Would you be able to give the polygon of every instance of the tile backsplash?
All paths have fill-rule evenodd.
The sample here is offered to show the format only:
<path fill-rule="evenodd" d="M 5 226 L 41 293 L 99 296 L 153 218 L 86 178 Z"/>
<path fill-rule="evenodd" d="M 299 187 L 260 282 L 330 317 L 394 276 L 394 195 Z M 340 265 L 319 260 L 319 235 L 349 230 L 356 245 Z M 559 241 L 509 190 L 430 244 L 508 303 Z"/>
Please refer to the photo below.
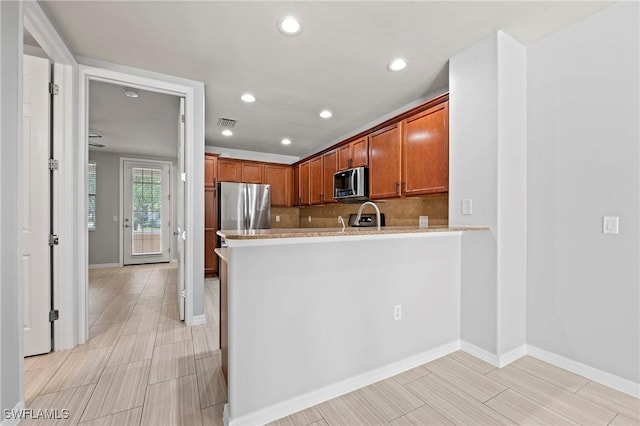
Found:
<path fill-rule="evenodd" d="M 448 226 L 448 193 L 422 196 L 376 201 L 381 213 L 385 213 L 386 226 L 417 226 L 421 215 L 429 217 L 429 226 Z M 271 228 L 331 228 L 340 226 L 337 221 L 337 217 L 341 215 L 347 223 L 351 213 L 357 213 L 360 204 L 348 204 L 336 203 L 326 205 L 295 207 L 271 207 Z M 363 213 L 375 213 L 371 207 L 366 207 Z M 276 222 L 276 216 L 279 216 L 280 220 Z"/>

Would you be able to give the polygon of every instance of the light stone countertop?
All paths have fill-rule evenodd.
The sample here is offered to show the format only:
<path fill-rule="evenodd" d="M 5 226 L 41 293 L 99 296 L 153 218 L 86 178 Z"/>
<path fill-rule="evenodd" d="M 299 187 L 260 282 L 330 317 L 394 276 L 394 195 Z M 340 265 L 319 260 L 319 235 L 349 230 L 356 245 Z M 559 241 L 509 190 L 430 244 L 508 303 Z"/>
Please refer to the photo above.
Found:
<path fill-rule="evenodd" d="M 348 227 L 342 232 L 342 228 L 279 228 L 259 230 L 247 230 L 243 231 L 233 230 L 227 230 L 219 231 L 216 233 L 226 240 L 254 240 L 273 239 L 327 237 L 377 235 L 439 233 L 489 230 L 489 226 L 437 226 L 426 228 L 422 228 L 415 226 L 387 226 L 378 231 L 375 227 L 370 228 Z"/>

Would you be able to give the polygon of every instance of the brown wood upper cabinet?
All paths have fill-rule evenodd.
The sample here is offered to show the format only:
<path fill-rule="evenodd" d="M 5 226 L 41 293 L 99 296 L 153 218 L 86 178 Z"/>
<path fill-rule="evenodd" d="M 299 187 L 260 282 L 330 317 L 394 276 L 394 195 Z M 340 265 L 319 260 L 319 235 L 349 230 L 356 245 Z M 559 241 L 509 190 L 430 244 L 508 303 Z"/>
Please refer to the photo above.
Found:
<path fill-rule="evenodd" d="M 215 186 L 217 182 L 216 183 L 217 169 L 217 163 L 218 157 L 215 155 L 205 154 L 205 186 Z"/>
<path fill-rule="evenodd" d="M 335 202 L 333 191 L 334 177 L 334 173 L 336 173 L 338 164 L 338 154 L 336 150 L 334 150 L 327 153 L 323 154 L 322 159 L 323 168 L 322 173 L 322 186 L 321 201 L 324 203 L 331 203 Z"/>
<path fill-rule="evenodd" d="M 318 156 L 313 158 L 309 162 L 309 174 L 310 196 L 310 204 L 322 204 L 323 174 L 323 160 L 322 156 Z"/>
<path fill-rule="evenodd" d="M 403 121 L 403 153 L 402 192 L 406 195 L 414 195 L 443 192 L 448 192 L 448 101 L 430 108 Z"/>
<path fill-rule="evenodd" d="M 401 123 L 394 123 L 369 135 L 369 198 L 374 199 L 401 197 L 402 161 L 402 142 Z"/>
<path fill-rule="evenodd" d="M 244 183 L 262 184 L 264 180 L 263 174 L 264 170 L 264 164 L 260 163 L 246 162 L 242 162 L 241 167 L 241 182 Z"/>
<path fill-rule="evenodd" d="M 339 147 L 337 152 L 338 160 L 338 170 L 342 171 L 351 168 L 359 167 L 368 165 L 368 137 L 364 137 L 345 145 Z"/>
<path fill-rule="evenodd" d="M 271 185 L 271 206 L 291 206 L 291 167 L 287 166 L 282 166 L 270 164 L 266 164 L 264 167 L 264 183 Z"/>
<path fill-rule="evenodd" d="M 241 182 L 241 162 L 238 160 L 230 159 L 226 159 L 218 158 L 218 181 L 223 182 Z"/>
<path fill-rule="evenodd" d="M 310 205 L 310 161 L 306 161 L 298 166 L 298 205 Z"/>

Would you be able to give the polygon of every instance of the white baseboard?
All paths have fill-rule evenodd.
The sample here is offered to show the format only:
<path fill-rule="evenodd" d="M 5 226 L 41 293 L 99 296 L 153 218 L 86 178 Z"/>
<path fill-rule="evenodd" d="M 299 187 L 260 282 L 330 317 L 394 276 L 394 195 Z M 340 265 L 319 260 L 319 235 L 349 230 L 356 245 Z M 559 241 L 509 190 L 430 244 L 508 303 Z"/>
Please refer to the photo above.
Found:
<path fill-rule="evenodd" d="M 205 324 L 207 323 L 205 314 L 200 314 L 202 315 L 197 315 L 192 317 L 192 320 L 190 326 Z"/>
<path fill-rule="evenodd" d="M 12 413 L 18 414 L 6 419 L 4 409 L 2 415 L 2 421 L 0 422 L 0 426 L 13 426 L 18 424 L 22 419 L 20 415 L 25 408 L 24 401 L 19 401 L 17 405 L 11 410 L 11 414 Z"/>
<path fill-rule="evenodd" d="M 171 258 L 170 263 L 175 264 L 179 263 L 178 262 L 178 259 L 172 259 Z"/>
<path fill-rule="evenodd" d="M 230 419 L 224 424 L 230 426 L 243 425 L 263 425 L 283 417 L 361 388 L 432 361 L 460 349 L 460 341 L 456 340 L 433 349 L 411 357 L 379 368 L 342 381 L 257 411 L 238 418 Z"/>
<path fill-rule="evenodd" d="M 118 267 L 122 266 L 118 263 L 106 263 L 104 264 L 89 264 L 88 267 L 90 269 L 111 268 L 112 267 Z"/>
<path fill-rule="evenodd" d="M 531 345 L 527 345 L 527 354 L 533 357 L 580 375 L 599 383 L 630 395 L 636 398 L 640 398 L 640 383 L 636 383 L 629 380 L 564 357 L 536 347 Z"/>
<path fill-rule="evenodd" d="M 490 352 L 475 345 L 465 341 L 461 341 L 460 349 L 494 366 L 499 367 L 500 363 L 500 359 L 497 355 Z"/>
<path fill-rule="evenodd" d="M 527 348 L 526 344 L 522 344 L 522 345 L 514 349 L 499 357 L 499 367 L 501 368 L 506 366 L 516 360 L 526 355 L 527 353 Z"/>

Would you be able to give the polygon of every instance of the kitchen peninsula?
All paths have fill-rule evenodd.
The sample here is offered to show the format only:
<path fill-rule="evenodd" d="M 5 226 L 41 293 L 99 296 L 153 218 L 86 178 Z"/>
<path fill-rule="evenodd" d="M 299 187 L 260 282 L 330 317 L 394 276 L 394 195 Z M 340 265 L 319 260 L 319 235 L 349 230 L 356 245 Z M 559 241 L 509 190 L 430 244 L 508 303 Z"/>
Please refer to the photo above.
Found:
<path fill-rule="evenodd" d="M 277 229 L 254 231 L 218 231 L 219 235 L 226 240 L 228 248 L 216 250 L 221 259 L 221 287 L 223 291 L 221 312 L 223 359 L 228 385 L 228 405 L 224 412 L 230 424 L 263 424 L 320 402 L 407 370 L 458 349 L 460 328 L 461 239 L 464 232 L 489 229 L 484 227 L 449 228 L 387 227 L 382 229 Z"/>

